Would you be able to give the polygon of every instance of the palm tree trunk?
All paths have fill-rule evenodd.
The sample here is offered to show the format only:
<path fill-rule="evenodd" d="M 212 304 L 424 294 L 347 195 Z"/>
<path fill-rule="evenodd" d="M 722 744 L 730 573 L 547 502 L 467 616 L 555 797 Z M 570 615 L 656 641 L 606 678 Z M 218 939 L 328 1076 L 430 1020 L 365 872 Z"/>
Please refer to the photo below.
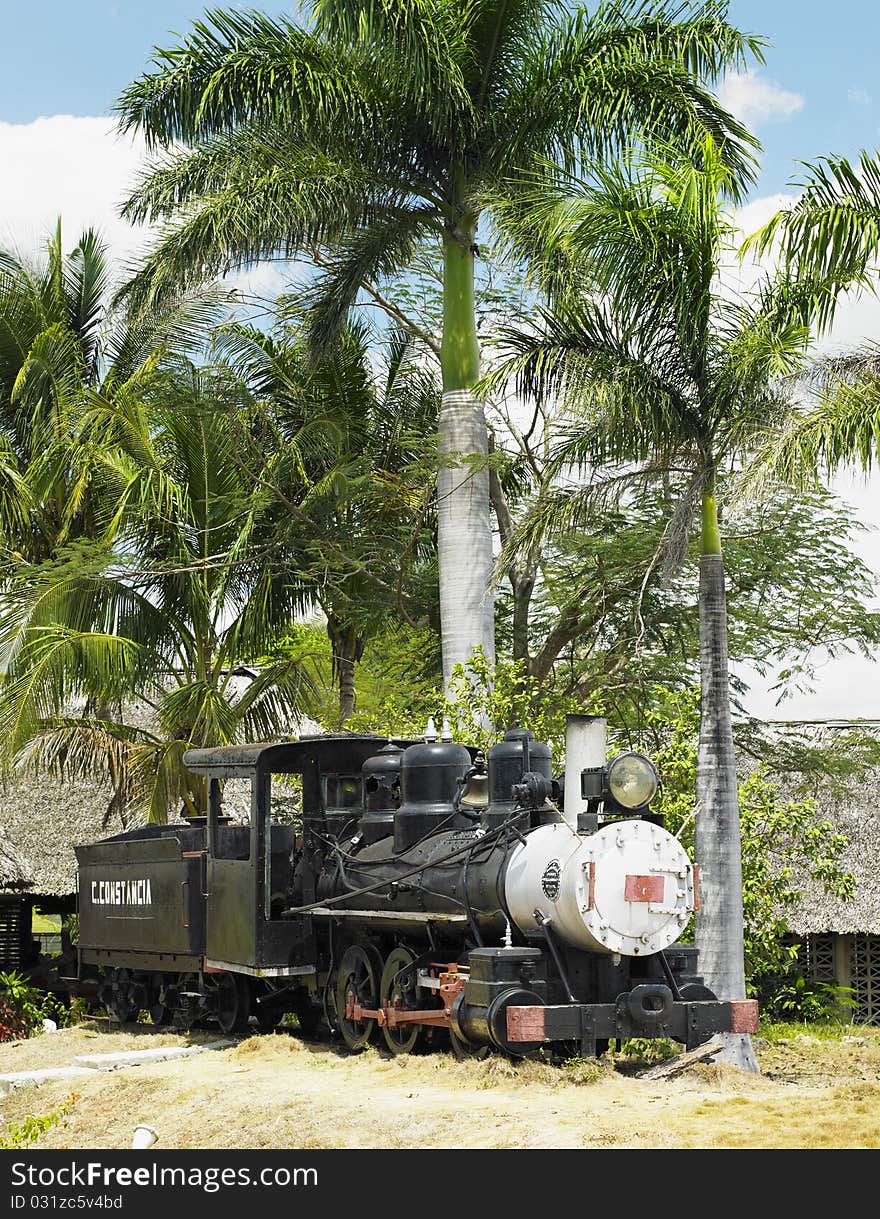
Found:
<path fill-rule="evenodd" d="M 695 857 L 701 869 L 701 907 L 696 920 L 696 938 L 701 972 L 708 986 L 723 1000 L 745 1000 L 744 941 L 741 843 L 736 766 L 730 707 L 725 577 L 713 482 L 703 496 L 699 592 L 699 619 L 701 706 L 697 772 L 697 815 L 695 823 Z M 725 1034 L 725 1050 L 718 1058 L 755 1073 L 759 1068 L 748 1034 Z"/>
<path fill-rule="evenodd" d="M 328 615 L 327 631 L 331 642 L 333 672 L 338 684 L 339 708 L 337 727 L 341 730 L 354 711 L 355 707 L 355 668 L 363 653 L 364 641 L 355 628 L 332 615 Z"/>
<path fill-rule="evenodd" d="M 441 456 L 447 460 L 438 473 L 438 552 L 442 648 L 444 681 L 448 689 L 455 665 L 465 663 L 479 646 L 491 665 L 494 661 L 494 602 L 489 586 L 494 562 L 492 540 L 488 469 L 474 469 L 467 457 L 485 458 L 488 452 L 488 438 L 483 404 L 472 391 L 481 371 L 474 307 L 474 254 L 475 222 L 468 222 L 456 233 L 449 233 L 444 242 L 444 310 L 441 355 L 443 393 L 439 424 Z"/>

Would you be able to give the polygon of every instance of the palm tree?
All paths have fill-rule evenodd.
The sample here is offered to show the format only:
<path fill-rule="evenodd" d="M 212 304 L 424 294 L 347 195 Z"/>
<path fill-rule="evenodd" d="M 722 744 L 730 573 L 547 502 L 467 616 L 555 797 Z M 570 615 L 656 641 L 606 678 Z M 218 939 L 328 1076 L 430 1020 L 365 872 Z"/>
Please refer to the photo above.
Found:
<path fill-rule="evenodd" d="M 335 334 L 362 286 L 399 321 L 402 311 L 375 288 L 385 274 L 408 263 L 420 241 L 442 253 L 443 315 L 441 340 L 423 335 L 440 360 L 444 394 L 438 429 L 444 462 L 436 488 L 444 678 L 479 645 L 488 658 L 494 655 L 493 608 L 488 590 L 493 561 L 484 407 L 474 390 L 481 368 L 474 312 L 475 266 L 479 257 L 480 225 L 495 217 L 497 203 L 516 194 L 524 172 L 534 173 L 549 160 L 588 163 L 651 133 L 684 143 L 712 132 L 739 182 L 750 175 L 752 139 L 702 85 L 752 55 L 760 58 L 760 41 L 728 25 L 725 4 L 711 0 L 686 16 L 679 5 L 631 0 L 573 12 L 548 0 L 402 0 L 379 5 L 363 0 L 315 0 L 312 28 L 254 13 L 212 11 L 177 47 L 156 53 L 156 70 L 134 81 L 117 103 L 122 129 L 140 131 L 161 155 L 126 204 L 129 218 L 163 222 L 162 238 L 130 290 L 139 298 L 156 300 L 164 292 L 261 258 L 316 255 L 322 269 L 312 319 L 316 342 Z"/>
<path fill-rule="evenodd" d="M 239 430 L 247 433 L 255 411 L 248 394 L 228 373 L 199 368 L 181 359 L 142 376 L 138 394 L 91 395 L 74 428 L 78 452 L 92 473 L 95 540 L 70 542 L 42 563 L 23 565 L 7 584 L 0 640 L 0 738 L 3 760 L 67 775 L 101 777 L 112 782 L 116 809 L 145 808 L 153 821 L 165 821 L 169 810 L 206 811 L 206 792 L 181 761 L 186 748 L 273 737 L 291 732 L 307 681 L 298 658 L 278 645 L 296 612 L 307 606 L 310 588 L 297 580 L 276 537 L 273 500 L 253 484 L 235 452 Z M 148 707 L 147 723 L 126 723 L 121 711 L 133 699 Z M 260 661 L 256 675 L 242 691 L 233 690 L 243 662 Z"/>
<path fill-rule="evenodd" d="M 810 335 L 803 321 L 803 302 L 790 285 L 764 283 L 751 293 L 738 295 L 718 277 L 722 267 L 734 254 L 734 226 L 728 209 L 730 173 L 710 140 L 698 159 L 647 159 L 601 172 L 576 195 L 539 192 L 518 209 L 519 241 L 544 251 L 545 279 L 557 293 L 539 328 L 506 334 L 510 354 L 502 376 L 516 375 L 520 390 L 532 395 L 560 394 L 575 414 L 568 437 L 560 443 L 543 492 L 512 546 L 535 545 L 549 532 L 567 532 L 588 521 L 598 495 L 613 496 L 663 477 L 680 491 L 664 543 L 669 566 L 681 562 L 695 517 L 699 522 L 699 655 L 701 702 L 695 851 L 702 867 L 703 904 L 696 924 L 702 971 L 716 993 L 732 999 L 745 998 L 741 858 L 736 773 L 729 693 L 725 582 L 718 498 L 720 476 L 789 410 L 788 393 L 777 383 L 803 365 Z M 561 480 L 567 472 L 587 470 L 590 482 L 566 486 Z M 739 1046 L 741 1064 L 755 1064 L 750 1047 Z"/>
<path fill-rule="evenodd" d="M 744 248 L 762 254 L 777 253 L 790 276 L 801 284 L 803 293 L 811 295 L 819 329 L 829 330 L 845 289 L 878 291 L 877 258 L 880 251 L 880 158 L 863 150 L 855 164 L 836 155 L 806 165 L 807 176 L 796 184 L 803 192 L 793 205 L 777 213 L 764 228 L 749 238 Z M 772 480 L 802 485 L 850 464 L 869 472 L 877 459 L 880 430 L 880 358 L 876 343 L 844 354 L 818 357 L 812 363 L 806 386 L 813 391 L 776 434 L 768 438 L 752 465 L 749 478 L 753 485 Z"/>
<path fill-rule="evenodd" d="M 217 350 L 262 406 L 261 427 L 251 429 L 239 455 L 257 485 L 279 505 L 278 538 L 302 579 L 311 582 L 313 599 L 325 616 L 338 695 L 337 728 L 342 728 L 355 709 L 355 670 L 367 641 L 389 617 L 413 623 L 412 613 L 423 614 L 425 608 L 411 575 L 434 560 L 433 521 L 426 483 L 434 467 L 427 439 L 435 427 L 440 389 L 420 345 L 404 332 L 395 332 L 381 353 L 370 347 L 367 329 L 361 325 L 347 326 L 329 351 L 314 359 L 285 303 L 285 323 L 274 337 L 242 324 L 228 324 L 219 335 Z"/>
<path fill-rule="evenodd" d="M 189 299 L 171 298 L 135 319 L 124 310 L 111 310 L 112 270 L 105 242 L 92 230 L 85 230 L 70 253 L 64 254 L 60 219 L 43 256 L 34 259 L 10 250 L 0 250 L 0 519 L 8 559 L 37 562 L 48 557 L 59 540 L 94 533 L 88 469 L 71 461 L 76 448 L 71 442 L 70 428 L 78 418 L 71 404 L 85 410 L 91 395 L 122 398 L 136 391 L 140 379 L 164 350 L 184 350 L 197 343 L 219 306 L 219 294 L 201 292 Z"/>

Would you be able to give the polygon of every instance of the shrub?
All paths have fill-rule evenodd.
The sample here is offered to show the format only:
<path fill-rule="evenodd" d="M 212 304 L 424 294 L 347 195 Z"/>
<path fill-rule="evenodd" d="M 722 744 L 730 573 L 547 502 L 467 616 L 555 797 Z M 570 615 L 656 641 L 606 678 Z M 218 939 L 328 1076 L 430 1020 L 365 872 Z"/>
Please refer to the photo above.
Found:
<path fill-rule="evenodd" d="M 0 973 L 0 1041 L 17 1040 L 28 1037 L 41 1024 L 44 1017 L 43 1007 L 45 996 L 29 984 L 23 975 L 15 971 Z"/>
<path fill-rule="evenodd" d="M 826 1022 L 846 1022 L 855 1004 L 853 989 L 807 978 L 800 974 L 794 974 L 783 978 L 767 989 L 767 993 L 761 1004 L 762 1013 L 770 1020 L 807 1023 Z"/>
<path fill-rule="evenodd" d="M 83 999 L 67 1000 L 62 996 L 33 987 L 23 975 L 15 971 L 0 973 L 0 1042 L 27 1038 L 40 1029 L 44 1019 L 51 1019 L 60 1027 L 68 1027 L 80 1022 L 88 1009 L 87 1002 Z"/>

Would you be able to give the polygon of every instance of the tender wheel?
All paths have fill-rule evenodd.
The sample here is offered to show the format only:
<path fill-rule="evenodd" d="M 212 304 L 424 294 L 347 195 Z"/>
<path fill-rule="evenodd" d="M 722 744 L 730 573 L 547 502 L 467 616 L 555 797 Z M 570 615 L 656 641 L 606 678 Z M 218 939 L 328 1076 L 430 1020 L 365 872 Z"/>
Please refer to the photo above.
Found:
<path fill-rule="evenodd" d="M 381 1006 L 390 1006 L 405 1010 L 417 1007 L 416 971 L 413 965 L 416 959 L 415 954 L 403 946 L 394 949 L 386 960 L 380 983 Z M 397 1026 L 384 1025 L 382 1032 L 386 1046 L 394 1054 L 411 1053 L 422 1038 L 424 1027 L 416 1024 L 402 1024 Z"/>
<path fill-rule="evenodd" d="M 174 1009 L 172 1015 L 172 1023 L 175 1028 L 182 1031 L 189 1031 L 196 1023 L 202 1013 L 202 999 L 198 976 L 194 973 L 180 975 L 172 991 Z"/>
<path fill-rule="evenodd" d="M 159 1026 L 168 1026 L 172 1021 L 176 997 L 176 992 L 164 980 L 151 987 L 147 1010 L 152 1024 Z"/>
<path fill-rule="evenodd" d="M 240 975 L 227 972 L 206 975 L 205 980 L 209 987 L 209 1000 L 210 1008 L 222 1031 L 227 1034 L 239 1034 L 247 1030 L 251 1009 L 251 992 L 247 980 Z"/>
<path fill-rule="evenodd" d="M 347 1046 L 354 1051 L 364 1049 L 376 1033 L 376 1019 L 352 1020 L 346 1014 L 350 1000 L 368 1009 L 376 1009 L 378 1002 L 380 971 L 380 960 L 377 953 L 366 946 L 355 944 L 346 950 L 339 965 L 335 991 L 335 1012 L 339 1030 Z"/>
<path fill-rule="evenodd" d="M 172 1013 L 171 1009 L 161 1002 L 157 1001 L 149 1006 L 147 1010 L 152 1024 L 158 1027 L 167 1026 L 171 1021 Z"/>
<path fill-rule="evenodd" d="M 138 1013 L 139 1009 L 135 995 L 135 987 L 130 971 L 123 969 L 114 971 L 109 990 L 109 995 L 105 1002 L 108 1011 L 112 1018 L 121 1024 L 128 1024 Z"/>

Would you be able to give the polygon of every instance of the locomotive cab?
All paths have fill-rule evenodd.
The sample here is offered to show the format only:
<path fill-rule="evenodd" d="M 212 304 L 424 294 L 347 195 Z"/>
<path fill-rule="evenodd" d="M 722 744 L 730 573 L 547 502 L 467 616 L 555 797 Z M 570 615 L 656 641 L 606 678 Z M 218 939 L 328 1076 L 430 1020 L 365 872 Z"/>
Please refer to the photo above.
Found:
<path fill-rule="evenodd" d="M 209 778 L 205 967 L 264 977 L 294 977 L 316 973 L 310 921 L 289 919 L 283 915 L 292 893 L 297 862 L 304 894 L 314 893 L 311 857 L 319 833 L 337 834 L 353 827 L 361 813 L 362 795 L 361 769 L 366 759 L 387 743 L 387 737 L 306 737 L 297 742 L 188 751 L 184 758 L 188 768 Z M 231 836 L 221 817 L 223 783 L 236 778 L 250 781 L 250 823 Z M 280 787 L 287 776 L 297 776 L 301 782 L 303 810 L 299 827 L 273 821 L 273 782 Z M 303 837 L 309 838 L 309 849 L 303 852 Z"/>

